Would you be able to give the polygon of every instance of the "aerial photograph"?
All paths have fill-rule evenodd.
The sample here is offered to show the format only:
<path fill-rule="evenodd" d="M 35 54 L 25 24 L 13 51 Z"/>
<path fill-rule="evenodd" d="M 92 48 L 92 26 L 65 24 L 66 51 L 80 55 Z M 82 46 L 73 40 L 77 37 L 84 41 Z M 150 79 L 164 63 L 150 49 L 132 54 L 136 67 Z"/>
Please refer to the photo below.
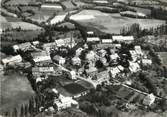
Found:
<path fill-rule="evenodd" d="M 167 0 L 0 0 L 0 92 L 0 117 L 167 117 Z"/>

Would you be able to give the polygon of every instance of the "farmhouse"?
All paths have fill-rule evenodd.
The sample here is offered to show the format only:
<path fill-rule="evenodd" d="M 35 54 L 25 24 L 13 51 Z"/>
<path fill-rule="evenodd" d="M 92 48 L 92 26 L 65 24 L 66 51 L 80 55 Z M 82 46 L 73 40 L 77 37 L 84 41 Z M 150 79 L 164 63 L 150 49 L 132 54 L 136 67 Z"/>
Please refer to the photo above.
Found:
<path fill-rule="evenodd" d="M 17 52 L 19 50 L 23 51 L 27 51 L 33 48 L 32 47 L 32 46 L 30 42 L 25 42 L 27 43 L 24 43 L 16 45 L 13 46 L 14 51 Z"/>
<path fill-rule="evenodd" d="M 130 43 L 134 41 L 134 37 L 132 36 L 123 36 L 119 35 L 121 36 L 112 36 L 113 41 L 123 42 L 127 43 Z"/>
<path fill-rule="evenodd" d="M 65 97 L 60 94 L 59 99 L 55 99 L 54 101 L 54 105 L 56 105 L 58 111 L 62 110 L 63 109 L 69 108 L 73 106 L 79 107 L 78 106 L 78 102 L 73 99 L 70 97 Z"/>
<path fill-rule="evenodd" d="M 2 59 L 2 64 L 5 65 L 9 64 L 13 64 L 17 63 L 22 62 L 22 57 L 19 55 L 15 55 L 17 56 L 8 57 L 4 59 Z"/>
<path fill-rule="evenodd" d="M 154 103 L 155 99 L 155 96 L 152 94 L 147 95 L 144 99 L 143 102 L 144 105 L 150 106 Z"/>
<path fill-rule="evenodd" d="M 120 12 L 121 17 L 122 16 L 125 16 L 135 18 L 146 18 L 147 16 L 143 13 L 137 12 L 127 11 L 123 11 L 125 12 Z"/>
<path fill-rule="evenodd" d="M 93 35 L 95 33 L 92 31 L 88 31 L 87 34 L 89 35 Z"/>

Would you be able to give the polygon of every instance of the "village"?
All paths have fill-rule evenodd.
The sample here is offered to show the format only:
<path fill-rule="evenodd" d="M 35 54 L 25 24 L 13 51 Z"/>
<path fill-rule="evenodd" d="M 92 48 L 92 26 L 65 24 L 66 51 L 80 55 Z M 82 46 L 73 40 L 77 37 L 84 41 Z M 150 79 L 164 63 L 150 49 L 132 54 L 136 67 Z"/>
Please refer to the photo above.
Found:
<path fill-rule="evenodd" d="M 134 73 L 141 71 L 143 66 L 151 66 L 152 62 L 151 58 L 148 57 L 148 53 L 143 52 L 140 45 L 131 45 L 134 40 L 134 36 L 126 36 L 118 35 L 108 39 L 104 39 L 97 37 L 92 36 L 94 32 L 91 31 L 87 32 L 88 37 L 81 46 L 77 47 L 77 44 L 73 38 L 58 39 L 53 42 L 49 43 L 41 43 L 38 41 L 28 42 L 15 45 L 12 47 L 15 54 L 16 55 L 2 59 L 3 68 L 7 71 L 10 69 L 16 69 L 22 71 L 23 75 L 26 70 L 26 73 L 37 92 L 44 95 L 47 100 L 52 102 L 40 106 L 38 111 L 43 112 L 43 111 L 56 113 L 56 112 L 67 108 L 74 107 L 79 108 L 79 102 L 76 100 L 90 92 L 91 88 L 95 89 L 100 85 L 111 86 L 115 86 L 119 85 L 135 92 L 139 93 L 144 94 L 142 105 L 148 107 L 155 103 L 156 99 L 161 99 L 161 97 L 158 97 L 151 93 L 150 94 L 136 89 L 132 87 L 132 80 L 126 77 Z M 61 94 L 57 88 L 51 84 L 46 85 L 47 80 L 49 83 L 49 79 L 52 82 L 59 82 L 63 86 L 67 86 L 74 94 L 69 96 Z M 85 88 L 76 83 L 81 80 L 93 86 L 90 88 Z M 128 102 L 126 108 L 131 109 L 135 106 Z M 58 81 L 50 79 L 66 79 L 63 81 Z M 49 94 L 45 92 L 45 89 L 49 90 Z M 72 91 L 78 89 L 80 91 Z M 129 107 L 128 105 L 132 105 Z M 128 48 L 127 50 L 126 45 Z"/>

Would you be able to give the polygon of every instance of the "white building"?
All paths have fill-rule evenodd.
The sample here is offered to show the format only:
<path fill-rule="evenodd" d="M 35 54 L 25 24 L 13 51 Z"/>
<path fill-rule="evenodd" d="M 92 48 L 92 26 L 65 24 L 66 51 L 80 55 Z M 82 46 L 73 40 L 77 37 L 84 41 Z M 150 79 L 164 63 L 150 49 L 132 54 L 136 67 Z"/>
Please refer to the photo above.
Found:
<path fill-rule="evenodd" d="M 75 46 L 76 44 L 74 40 L 75 39 L 68 38 L 64 38 L 66 39 L 61 39 L 55 40 L 56 45 L 59 47 L 63 46 L 70 47 L 70 48 Z"/>
<path fill-rule="evenodd" d="M 16 55 L 16 56 L 9 57 L 2 59 L 2 64 L 6 65 L 9 64 L 13 64 L 17 63 L 22 62 L 22 57 L 20 55 Z"/>
<path fill-rule="evenodd" d="M 140 70 L 140 66 L 136 61 L 135 63 L 130 61 L 129 62 L 130 66 L 129 64 L 129 70 L 132 72 L 136 72 Z"/>
<path fill-rule="evenodd" d="M 110 71 L 112 77 L 115 78 L 117 74 L 118 74 L 125 69 L 120 65 L 119 66 L 111 68 Z"/>
<path fill-rule="evenodd" d="M 87 42 L 100 42 L 100 38 L 98 37 L 87 37 Z"/>
<path fill-rule="evenodd" d="M 151 106 L 154 102 L 156 97 L 152 94 L 152 93 L 148 95 L 144 98 L 143 103 L 144 105 Z"/>
<path fill-rule="evenodd" d="M 58 112 L 59 111 L 63 109 L 69 108 L 73 106 L 79 107 L 78 106 L 78 102 L 70 97 L 65 97 L 60 94 L 59 99 L 55 99 L 54 102 L 54 103 L 57 107 Z"/>
<path fill-rule="evenodd" d="M 92 31 L 88 31 L 87 34 L 89 35 L 93 35 L 95 33 Z"/>
<path fill-rule="evenodd" d="M 45 0 L 45 2 L 59 2 L 61 0 Z"/>
<path fill-rule="evenodd" d="M 103 49 L 101 49 L 98 51 L 98 55 L 101 57 L 105 57 L 105 56 L 107 53 L 107 51 Z"/>
<path fill-rule="evenodd" d="M 107 4 L 108 4 L 108 1 L 106 0 L 95 0 L 92 2 L 96 3 Z"/>
<path fill-rule="evenodd" d="M 32 69 L 32 73 L 34 76 L 47 75 L 54 75 L 55 71 L 53 67 L 33 67 Z"/>
<path fill-rule="evenodd" d="M 134 37 L 132 36 L 123 36 L 119 35 L 121 36 L 112 36 L 113 41 L 124 42 L 129 43 L 134 41 Z"/>
<path fill-rule="evenodd" d="M 45 51 L 49 54 L 51 49 L 54 49 L 56 45 L 55 42 L 50 42 L 52 43 L 46 43 L 42 45 L 44 46 L 42 46 Z"/>
<path fill-rule="evenodd" d="M 152 64 L 152 60 L 148 59 L 142 59 L 142 64 L 145 65 L 151 65 Z"/>
<path fill-rule="evenodd" d="M 58 62 L 59 65 L 64 65 L 66 61 L 66 59 L 58 55 L 54 56 L 53 59 L 57 62 Z"/>
<path fill-rule="evenodd" d="M 27 51 L 33 49 L 33 47 L 30 42 L 25 42 L 27 43 L 24 43 L 16 45 L 13 46 L 14 51 L 17 52 L 19 50 L 23 51 Z"/>
<path fill-rule="evenodd" d="M 70 70 L 70 77 L 72 80 L 76 79 L 76 73 L 73 69 L 71 72 Z"/>
<path fill-rule="evenodd" d="M 101 39 L 101 43 L 107 44 L 105 43 L 110 44 L 112 43 L 112 39 Z"/>
<path fill-rule="evenodd" d="M 76 51 L 76 56 L 80 56 L 82 51 L 83 51 L 83 48 L 78 48 Z"/>
<path fill-rule="evenodd" d="M 86 59 L 89 61 L 94 61 L 96 56 L 96 53 L 93 51 L 88 51 L 90 52 L 86 55 Z"/>
<path fill-rule="evenodd" d="M 76 56 L 72 58 L 72 64 L 75 65 L 81 65 L 81 59 L 78 57 Z"/>
<path fill-rule="evenodd" d="M 137 61 L 138 57 L 138 55 L 135 50 L 129 50 L 130 53 L 132 58 L 133 62 Z"/>
<path fill-rule="evenodd" d="M 141 46 L 136 46 L 134 47 L 137 54 L 141 56 L 143 56 L 143 52 L 142 51 Z"/>
<path fill-rule="evenodd" d="M 111 61 L 116 61 L 119 57 L 117 53 L 115 53 L 111 55 L 110 56 Z"/>

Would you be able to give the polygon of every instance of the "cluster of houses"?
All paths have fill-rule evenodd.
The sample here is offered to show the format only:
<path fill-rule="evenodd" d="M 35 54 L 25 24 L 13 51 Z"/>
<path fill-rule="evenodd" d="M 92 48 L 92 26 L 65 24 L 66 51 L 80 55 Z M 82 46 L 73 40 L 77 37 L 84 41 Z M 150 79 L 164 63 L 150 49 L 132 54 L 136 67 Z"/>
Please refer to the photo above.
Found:
<path fill-rule="evenodd" d="M 64 52 L 69 51 L 60 47 L 64 47 L 73 48 L 78 44 L 70 38 L 60 39 L 54 41 L 56 42 L 42 44 L 40 48 L 37 47 L 41 44 L 38 41 L 22 43 L 23 44 L 14 45 L 13 48 L 16 53 L 22 52 L 30 51 L 31 55 L 30 66 L 32 66 L 32 72 L 37 84 L 47 79 L 49 75 L 55 76 L 59 76 L 62 74 L 62 70 L 67 71 L 68 77 L 72 80 L 77 80 L 77 75 L 84 77 L 94 83 L 99 84 L 111 82 L 110 81 L 111 78 L 116 78 L 116 76 L 124 73 L 124 67 L 117 61 L 121 59 L 121 57 L 118 52 L 121 47 L 121 42 L 130 43 L 134 41 L 133 36 L 114 36 L 110 39 L 101 39 L 98 37 L 87 37 L 86 43 L 80 47 L 75 49 L 75 54 L 69 58 L 69 56 L 63 56 L 57 53 L 51 58 L 51 52 L 55 50 L 59 50 Z M 151 65 L 152 61 L 143 53 L 140 46 L 134 46 L 134 49 L 129 51 L 133 60 L 128 60 L 129 64 L 129 70 L 131 74 L 140 70 L 140 64 L 146 65 Z M 64 109 L 72 106 L 73 105 L 78 105 L 77 101 L 76 101 L 70 97 L 65 97 L 62 95 L 55 99 L 54 104 L 57 105 L 58 110 Z M 28 62 L 23 59 L 24 57 L 18 54 L 14 56 L 2 59 L 2 63 L 6 66 L 7 65 L 19 65 L 19 63 L 23 63 L 21 65 L 23 66 Z M 67 63 L 71 63 L 71 68 L 69 71 L 65 68 Z M 88 44 L 92 43 L 93 50 L 89 50 Z M 101 64 L 105 69 L 98 68 Z M 109 52 L 107 52 L 106 48 L 109 48 Z M 93 32 L 88 32 L 89 34 L 93 34 Z M 58 68 L 55 67 L 55 61 Z M 116 41 L 118 43 L 112 43 Z M 80 57 L 84 55 L 84 58 Z M 61 65 L 63 67 L 60 69 Z"/>

